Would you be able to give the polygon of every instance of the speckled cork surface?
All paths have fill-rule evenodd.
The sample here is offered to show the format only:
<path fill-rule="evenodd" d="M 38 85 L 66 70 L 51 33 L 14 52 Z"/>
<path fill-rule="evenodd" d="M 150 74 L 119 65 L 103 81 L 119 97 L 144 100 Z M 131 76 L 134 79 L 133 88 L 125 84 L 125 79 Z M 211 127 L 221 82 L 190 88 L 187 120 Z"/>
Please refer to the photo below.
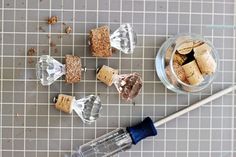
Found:
<path fill-rule="evenodd" d="M 234 17 L 235 0 L 155 0 L 142 1 L 137 0 L 29 0 L 0 0 L 0 7 L 0 142 L 2 157 L 64 157 L 65 153 L 70 153 L 80 145 L 119 127 L 126 127 L 134 124 L 149 116 L 155 121 L 173 112 L 193 103 L 235 83 L 236 76 L 236 65 Z M 210 157 L 235 157 L 235 121 L 235 111 L 236 97 L 235 93 L 231 93 L 173 121 L 159 128 L 158 136 L 146 139 L 135 146 L 129 151 L 120 153 L 118 157 Z M 156 54 L 162 43 L 170 36 L 185 32 L 202 34 L 214 44 L 220 56 L 219 72 L 212 85 L 201 93 L 190 95 L 184 95 L 173 93 L 165 88 L 156 75 L 154 62 Z M 88 36 L 91 29 L 104 25 L 108 25 L 112 32 L 122 24 L 127 22 L 131 23 L 137 33 L 138 43 L 133 55 L 127 55 L 116 52 L 108 59 L 104 58 L 99 59 L 92 56 L 88 46 Z M 82 65 L 87 67 L 87 72 L 82 74 L 81 81 L 76 84 L 66 84 L 63 77 L 48 87 L 42 86 L 35 76 L 35 63 L 39 56 L 48 54 L 62 63 L 66 54 L 81 56 Z M 85 125 L 75 113 L 67 114 L 56 110 L 52 102 L 52 98 L 60 93 L 72 95 L 79 99 L 90 94 L 99 94 L 103 105 L 103 111 L 99 120 L 91 125 Z M 140 95 L 135 98 L 135 105 L 127 103 L 120 98 L 114 86 L 108 87 L 96 79 L 96 69 L 104 64 L 118 70 L 120 74 L 139 72 L 142 76 L 144 84 Z M 57 24 L 48 26 L 47 21 L 50 16 L 58 16 Z M 66 35 L 65 30 L 69 25 L 73 31 Z M 34 53 L 27 54 L 29 48 L 37 49 Z"/>

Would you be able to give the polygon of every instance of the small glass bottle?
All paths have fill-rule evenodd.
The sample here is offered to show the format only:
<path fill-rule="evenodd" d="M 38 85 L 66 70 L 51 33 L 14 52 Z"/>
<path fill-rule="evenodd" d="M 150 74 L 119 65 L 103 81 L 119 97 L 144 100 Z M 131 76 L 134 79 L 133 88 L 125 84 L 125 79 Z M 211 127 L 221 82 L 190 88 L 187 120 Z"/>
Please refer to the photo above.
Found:
<path fill-rule="evenodd" d="M 102 109 L 102 104 L 100 99 L 99 96 L 91 95 L 85 97 L 81 99 L 77 100 L 72 96 L 61 94 L 59 94 L 58 97 L 54 97 L 53 100 L 53 101 L 55 104 L 55 108 L 56 108 L 61 111 L 71 114 L 73 110 L 77 113 L 77 115 L 81 118 L 84 123 L 91 123 L 93 122 L 99 117 L 101 109 Z"/>
<path fill-rule="evenodd" d="M 76 83 L 80 81 L 81 77 L 81 73 L 82 71 L 86 72 L 86 68 L 82 68 L 80 57 L 76 56 L 68 55 L 65 56 L 65 64 L 62 64 L 50 56 L 48 55 L 42 55 L 39 59 L 36 65 L 36 73 L 37 77 L 40 81 L 42 85 L 46 86 L 50 85 L 59 78 L 63 75 L 65 75 L 65 81 L 68 83 Z"/>

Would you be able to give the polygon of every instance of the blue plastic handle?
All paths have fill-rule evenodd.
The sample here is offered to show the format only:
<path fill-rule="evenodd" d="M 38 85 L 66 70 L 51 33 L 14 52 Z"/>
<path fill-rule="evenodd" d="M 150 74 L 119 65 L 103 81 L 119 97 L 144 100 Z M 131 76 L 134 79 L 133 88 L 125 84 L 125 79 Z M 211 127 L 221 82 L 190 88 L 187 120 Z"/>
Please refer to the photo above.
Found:
<path fill-rule="evenodd" d="M 137 144 L 140 140 L 147 138 L 145 137 L 153 136 L 157 135 L 157 131 L 153 123 L 153 122 L 150 117 L 145 118 L 141 123 L 140 123 L 136 125 L 131 127 L 127 127 L 126 129 L 129 133 L 132 139 L 133 144 Z"/>

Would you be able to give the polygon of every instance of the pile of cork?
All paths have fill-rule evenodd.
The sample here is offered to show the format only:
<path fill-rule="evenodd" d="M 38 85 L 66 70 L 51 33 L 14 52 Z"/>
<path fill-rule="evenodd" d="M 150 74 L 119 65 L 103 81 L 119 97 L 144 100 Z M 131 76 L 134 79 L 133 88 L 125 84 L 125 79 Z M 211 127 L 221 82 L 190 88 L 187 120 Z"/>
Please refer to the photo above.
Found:
<path fill-rule="evenodd" d="M 204 42 L 205 41 L 197 41 L 191 40 L 187 37 L 182 36 L 182 37 L 177 38 L 175 45 L 176 46 L 175 50 L 177 51 L 173 52 L 175 48 L 171 47 L 168 48 L 166 53 L 165 60 L 168 64 L 165 69 L 166 74 L 168 78 L 172 83 L 173 84 L 177 84 L 177 78 L 176 80 L 171 70 L 171 66 L 170 62 L 172 62 L 172 66 L 175 74 L 178 78 L 181 81 L 186 84 L 191 85 L 197 85 L 201 84 L 204 80 L 205 77 L 209 75 L 213 75 L 215 73 L 217 65 L 215 60 L 212 55 L 212 48 L 209 44 Z M 171 61 L 172 55 L 173 53 L 173 58 Z"/>

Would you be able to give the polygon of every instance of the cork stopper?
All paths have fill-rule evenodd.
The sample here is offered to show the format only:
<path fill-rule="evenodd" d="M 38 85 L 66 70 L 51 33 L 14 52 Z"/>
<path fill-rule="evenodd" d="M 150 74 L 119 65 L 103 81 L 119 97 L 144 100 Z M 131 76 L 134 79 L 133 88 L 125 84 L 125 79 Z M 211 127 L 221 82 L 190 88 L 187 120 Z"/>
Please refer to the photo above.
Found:
<path fill-rule="evenodd" d="M 197 40 L 193 41 L 193 48 L 197 47 L 203 44 L 204 44 L 204 42 L 200 40 Z"/>
<path fill-rule="evenodd" d="M 198 66 L 200 70 L 203 75 L 212 75 L 216 70 L 217 65 L 216 62 L 210 53 L 207 52 L 203 53 L 194 55 L 195 58 L 197 62 Z"/>
<path fill-rule="evenodd" d="M 175 62 L 173 64 L 173 68 L 176 75 L 181 81 L 186 83 L 188 82 L 183 68 L 182 66 Z M 172 72 L 171 74 L 171 70 L 170 65 L 168 65 L 165 70 L 166 72 L 167 77 L 172 83 L 176 85 L 177 84 L 177 80 L 174 78 Z"/>
<path fill-rule="evenodd" d="M 179 64 L 180 65 L 181 65 L 187 60 L 187 56 L 186 55 L 182 55 L 178 53 L 175 53 L 174 56 L 173 61 Z"/>
<path fill-rule="evenodd" d="M 113 79 L 113 75 L 118 75 L 118 70 L 116 70 L 112 68 L 105 65 L 103 65 L 99 70 L 98 68 L 97 75 L 97 79 L 104 83 L 108 86 L 111 86 L 113 84 L 113 80 L 111 79 Z"/>
<path fill-rule="evenodd" d="M 71 113 L 73 108 L 73 100 L 76 99 L 72 96 L 61 94 L 59 94 L 57 100 L 55 104 L 55 108 L 59 110 L 67 113 Z"/>
<path fill-rule="evenodd" d="M 173 52 L 173 48 L 172 47 L 168 47 L 166 51 L 165 57 L 165 61 L 168 62 L 172 59 L 171 58 Z"/>
<path fill-rule="evenodd" d="M 110 40 L 110 30 L 108 26 L 102 26 L 100 27 L 95 29 L 91 29 L 89 39 L 90 37 L 89 45 L 90 43 L 90 49 L 93 56 L 100 57 L 108 57 L 112 56 L 112 50 Z"/>
<path fill-rule="evenodd" d="M 175 62 L 179 64 L 180 65 L 181 65 L 187 60 L 187 56 L 185 55 L 179 54 L 177 51 L 174 55 L 173 62 Z M 171 60 L 172 52 L 173 54 L 173 49 L 174 48 L 171 47 L 167 48 L 165 59 L 166 62 L 169 62 Z"/>
<path fill-rule="evenodd" d="M 204 79 L 199 69 L 195 60 L 192 61 L 182 66 L 184 70 L 186 77 L 188 81 L 191 85 L 197 85 L 201 83 Z"/>
<path fill-rule="evenodd" d="M 209 53 L 213 50 L 212 49 L 208 44 L 204 43 L 204 44 L 194 47 L 194 55 L 200 55 L 205 53 Z"/>
<path fill-rule="evenodd" d="M 189 39 L 191 39 L 191 38 L 186 36 L 182 36 L 180 37 L 176 40 L 176 44 L 178 53 L 183 54 L 181 55 L 185 55 L 191 52 L 193 48 L 193 41 Z"/>
<path fill-rule="evenodd" d="M 82 71 L 81 65 L 81 61 L 80 57 L 71 55 L 66 55 L 65 58 L 66 65 L 65 63 L 66 72 L 65 81 L 68 83 L 75 83 L 80 82 L 81 76 L 81 69 Z"/>

